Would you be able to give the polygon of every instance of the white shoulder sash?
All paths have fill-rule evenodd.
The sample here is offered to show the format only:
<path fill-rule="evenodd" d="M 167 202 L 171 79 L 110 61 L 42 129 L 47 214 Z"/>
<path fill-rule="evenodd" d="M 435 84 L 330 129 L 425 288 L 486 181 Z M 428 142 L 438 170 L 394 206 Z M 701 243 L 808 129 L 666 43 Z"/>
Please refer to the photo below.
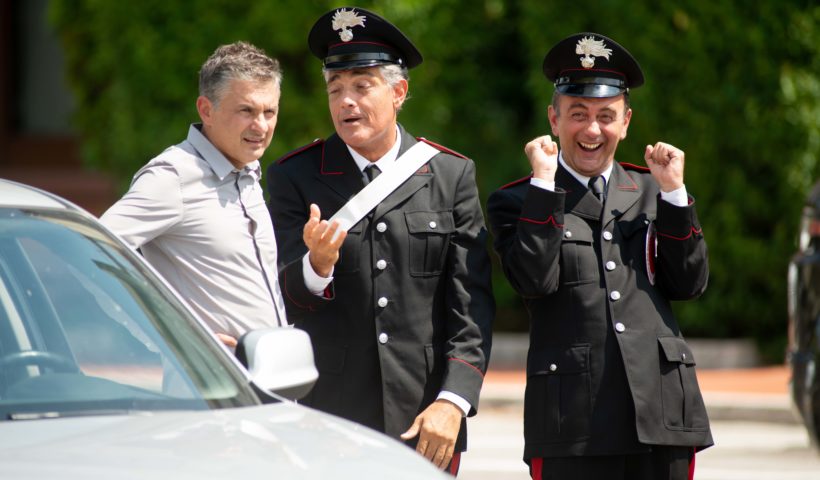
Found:
<path fill-rule="evenodd" d="M 440 151 L 428 144 L 420 141 L 410 148 L 396 160 L 394 165 L 378 176 L 361 190 L 330 218 L 328 222 L 338 221 L 340 225 L 339 230 L 347 231 L 371 211 L 391 193 L 403 183 L 414 173 Z"/>

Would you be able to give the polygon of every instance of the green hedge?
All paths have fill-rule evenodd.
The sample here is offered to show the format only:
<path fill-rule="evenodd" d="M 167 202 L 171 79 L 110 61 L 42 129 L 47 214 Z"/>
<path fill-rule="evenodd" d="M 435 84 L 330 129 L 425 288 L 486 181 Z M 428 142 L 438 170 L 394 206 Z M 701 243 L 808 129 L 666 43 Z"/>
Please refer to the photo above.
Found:
<path fill-rule="evenodd" d="M 385 15 L 414 40 L 426 61 L 411 73 L 411 97 L 400 117 L 410 131 L 444 144 L 476 159 L 482 198 L 500 185 L 529 173 L 522 151 L 526 140 L 549 131 L 545 110 L 552 91 L 539 70 L 544 53 L 556 41 L 576 31 L 594 31 L 610 36 L 628 48 L 643 66 L 648 83 L 632 93 L 633 119 L 628 138 L 620 145 L 618 160 L 642 164 L 643 145 L 663 139 L 686 150 L 686 184 L 696 199 L 710 250 L 711 274 L 709 291 L 698 301 L 675 305 L 687 336 L 756 337 L 769 360 L 782 360 L 786 326 L 786 265 L 793 250 L 801 203 L 807 189 L 820 172 L 820 85 L 814 72 L 820 71 L 820 8 L 807 1 L 789 0 L 662 3 L 647 0 L 603 1 L 585 5 L 537 0 L 384 0 L 358 3 Z M 195 105 L 198 66 L 218 45 L 241 39 L 259 45 L 282 62 L 285 72 L 280 122 L 264 163 L 331 131 L 319 62 L 308 53 L 306 35 L 317 16 L 338 5 L 325 1 L 287 1 L 244 3 L 225 0 L 112 2 L 105 0 L 52 1 L 51 16 L 65 46 L 69 73 L 79 105 L 76 119 L 88 165 L 114 174 L 124 189 L 134 171 L 148 159 L 185 136 L 187 125 L 197 119 Z M 499 307 L 498 330 L 525 330 L 527 322 L 524 309 L 496 267 L 495 289 Z"/>

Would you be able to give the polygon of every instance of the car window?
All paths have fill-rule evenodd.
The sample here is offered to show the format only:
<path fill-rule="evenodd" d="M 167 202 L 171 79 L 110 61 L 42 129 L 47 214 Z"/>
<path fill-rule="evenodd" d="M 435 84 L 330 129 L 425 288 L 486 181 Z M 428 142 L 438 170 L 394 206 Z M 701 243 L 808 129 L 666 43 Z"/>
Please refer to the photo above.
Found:
<path fill-rule="evenodd" d="M 259 404 L 239 369 L 232 364 L 190 313 L 132 252 L 122 247 L 89 219 L 74 213 L 0 209 L 0 420 L 85 414 L 173 409 L 200 409 Z"/>

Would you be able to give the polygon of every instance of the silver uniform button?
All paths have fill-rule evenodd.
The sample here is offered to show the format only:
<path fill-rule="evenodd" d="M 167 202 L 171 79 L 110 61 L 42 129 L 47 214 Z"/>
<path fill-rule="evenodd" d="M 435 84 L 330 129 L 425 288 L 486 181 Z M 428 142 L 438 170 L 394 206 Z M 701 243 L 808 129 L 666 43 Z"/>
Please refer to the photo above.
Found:
<path fill-rule="evenodd" d="M 686 360 L 686 353 L 682 353 L 682 359 L 685 360 Z"/>
<path fill-rule="evenodd" d="M 429 226 L 431 229 L 435 229 L 437 227 L 437 223 L 435 221 L 431 221 L 429 222 Z"/>
<path fill-rule="evenodd" d="M 380 333 L 378 337 L 378 341 L 382 344 L 386 344 L 388 341 L 388 335 L 385 333 Z"/>
<path fill-rule="evenodd" d="M 564 233 L 565 238 L 571 238 L 572 236 L 572 235 L 571 231 L 566 230 Z"/>
<path fill-rule="evenodd" d="M 388 299 L 385 297 L 380 297 L 377 302 L 379 307 L 383 307 L 382 308 L 386 307 L 388 303 Z"/>
<path fill-rule="evenodd" d="M 622 323 L 619 322 L 615 324 L 615 330 L 619 333 L 623 333 L 626 329 L 625 325 Z"/>
<path fill-rule="evenodd" d="M 604 231 L 602 235 L 604 239 L 605 240 L 609 241 L 612 240 L 613 236 L 611 232 L 609 231 Z"/>
<path fill-rule="evenodd" d="M 555 372 L 557 369 L 557 365 L 555 364 L 550 364 L 549 369 L 550 371 Z"/>
<path fill-rule="evenodd" d="M 385 232 L 387 230 L 387 226 L 385 222 L 378 222 L 376 226 L 376 230 L 381 233 Z"/>
<path fill-rule="evenodd" d="M 606 270 L 611 271 L 615 269 L 616 267 L 616 265 L 614 261 L 607 261 L 605 265 Z"/>
<path fill-rule="evenodd" d="M 619 291 L 615 290 L 610 293 L 610 296 L 611 300 L 616 301 L 620 299 L 621 297 L 621 295 Z"/>
<path fill-rule="evenodd" d="M 376 262 L 376 268 L 380 270 L 382 270 L 386 269 L 387 265 L 387 262 L 383 259 L 381 259 Z"/>

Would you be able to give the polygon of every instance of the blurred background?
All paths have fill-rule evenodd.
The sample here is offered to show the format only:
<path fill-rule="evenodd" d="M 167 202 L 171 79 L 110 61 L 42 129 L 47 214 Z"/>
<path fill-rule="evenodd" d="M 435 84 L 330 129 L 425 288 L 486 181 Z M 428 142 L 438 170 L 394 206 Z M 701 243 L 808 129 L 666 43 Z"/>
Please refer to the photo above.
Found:
<path fill-rule="evenodd" d="M 541 74 L 542 57 L 555 42 L 577 31 L 595 31 L 617 40 L 639 60 L 648 82 L 631 94 L 633 114 L 628 137 L 620 146 L 616 160 L 643 165 L 643 146 L 663 140 L 686 151 L 686 186 L 696 201 L 710 251 L 710 286 L 701 300 L 675 305 L 686 337 L 748 340 L 758 349 L 762 363 L 783 363 L 786 343 L 786 267 L 795 249 L 803 200 L 820 170 L 820 5 L 808 0 L 658 2 L 653 0 L 612 0 L 586 3 L 534 0 L 364 0 L 355 4 L 385 16 L 407 34 L 424 54 L 424 63 L 411 72 L 410 98 L 399 117 L 406 129 L 475 159 L 482 200 L 500 186 L 530 173 L 522 146 L 534 136 L 549 133 L 545 110 L 553 89 Z M 197 69 L 217 46 L 238 40 L 250 41 L 280 60 L 285 72 L 279 122 L 273 142 L 262 162 L 265 166 L 287 152 L 332 132 L 319 60 L 310 55 L 305 37 L 319 15 L 344 3 L 314 0 L 255 1 L 211 0 L 118 2 L 103 0 L 0 0 L 0 177 L 15 179 L 58 193 L 99 215 L 125 191 L 135 170 L 166 147 L 184 140 L 189 124 L 196 121 Z M 526 332 L 526 313 L 496 265 L 494 286 L 499 309 L 496 332 Z"/>

